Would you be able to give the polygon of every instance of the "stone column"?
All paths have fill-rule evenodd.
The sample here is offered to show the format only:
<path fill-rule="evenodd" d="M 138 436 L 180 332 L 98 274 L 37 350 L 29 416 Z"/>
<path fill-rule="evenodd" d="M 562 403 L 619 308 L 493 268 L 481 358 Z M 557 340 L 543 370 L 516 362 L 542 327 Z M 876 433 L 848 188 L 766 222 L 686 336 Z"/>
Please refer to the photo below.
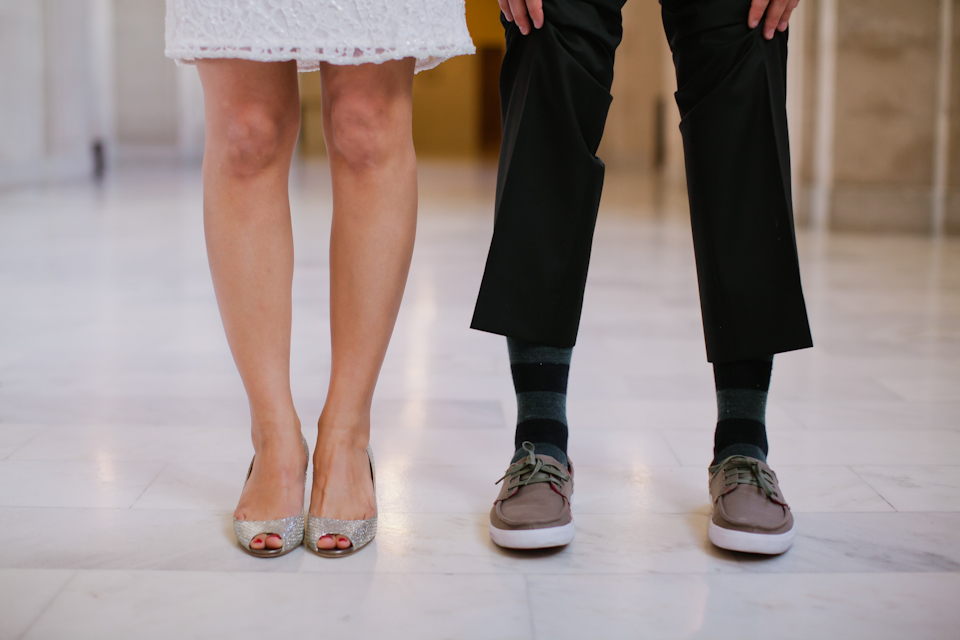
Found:
<path fill-rule="evenodd" d="M 831 205 L 831 228 L 840 230 L 930 232 L 937 91 L 939 0 L 842 0 L 839 4 L 837 39 L 837 94 L 835 124 L 834 184 Z"/>
<path fill-rule="evenodd" d="M 960 235 L 960 0 L 953 0 L 952 15 L 952 45 L 950 53 L 951 63 L 949 102 L 949 129 L 947 133 L 949 140 L 947 156 L 947 186 L 945 220 L 945 232 L 949 234 Z"/>
<path fill-rule="evenodd" d="M 934 186 L 937 173 L 938 101 L 940 92 L 942 0 L 804 0 L 806 7 L 807 46 L 804 105 L 807 124 L 802 139 L 798 220 L 808 221 L 816 206 L 819 167 L 828 166 L 829 175 L 818 182 L 828 184 L 824 219 L 828 228 L 841 231 L 931 233 L 934 229 Z M 955 233 L 960 231 L 960 130 L 958 48 L 954 44 L 948 57 L 953 67 L 948 77 L 951 106 L 948 131 L 949 145 L 946 157 L 948 182 L 946 230 Z M 836 13 L 836 39 L 823 38 L 824 8 L 834 5 Z M 827 78 L 825 90 L 822 61 L 835 55 L 835 78 Z M 825 153 L 818 153 L 818 136 L 833 125 L 826 140 Z M 953 38 L 957 40 L 959 0 L 950 0 L 954 5 Z M 827 112 L 819 99 L 827 89 L 835 94 Z"/>

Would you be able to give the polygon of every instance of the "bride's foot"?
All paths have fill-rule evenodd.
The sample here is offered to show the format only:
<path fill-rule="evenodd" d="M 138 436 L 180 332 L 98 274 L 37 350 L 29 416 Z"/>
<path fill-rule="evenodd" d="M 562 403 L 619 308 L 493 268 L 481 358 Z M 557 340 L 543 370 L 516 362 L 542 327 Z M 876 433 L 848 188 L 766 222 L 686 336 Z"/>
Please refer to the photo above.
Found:
<path fill-rule="evenodd" d="M 323 427 L 313 456 L 314 474 L 309 515 L 340 520 L 366 520 L 376 515 L 376 504 L 369 460 L 366 450 L 366 443 L 349 442 L 329 436 L 325 437 Z M 323 535 L 316 541 L 319 550 L 348 549 L 352 544 L 346 537 L 338 535 Z"/>
<path fill-rule="evenodd" d="M 294 429 L 270 430 L 270 435 L 264 435 L 265 429 L 254 428 L 255 455 L 252 471 L 244 486 L 234 517 L 238 520 L 260 521 L 282 519 L 301 514 L 303 505 L 303 480 L 307 462 L 304 453 L 299 421 Z M 249 544 L 251 550 L 272 550 L 282 548 L 283 542 L 279 535 L 260 534 L 254 537 Z"/>

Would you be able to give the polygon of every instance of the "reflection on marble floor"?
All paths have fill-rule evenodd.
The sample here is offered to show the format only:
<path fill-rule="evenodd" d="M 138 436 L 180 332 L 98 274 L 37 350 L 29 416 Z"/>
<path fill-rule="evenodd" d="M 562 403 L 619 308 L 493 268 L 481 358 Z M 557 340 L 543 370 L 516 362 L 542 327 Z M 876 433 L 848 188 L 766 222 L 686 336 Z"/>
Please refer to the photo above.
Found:
<path fill-rule="evenodd" d="M 197 171 L 166 168 L 126 170 L 100 186 L 79 185 L 0 193 L 0 526 L 0 638 L 258 638 L 300 634 L 325 638 L 812 638 L 956 638 L 960 627 L 960 310 L 960 240 L 800 234 L 800 249 L 816 349 L 776 357 L 769 409 L 770 457 L 798 519 L 797 545 L 783 557 L 762 559 L 715 550 L 706 540 L 707 474 L 714 416 L 711 368 L 705 363 L 691 245 L 682 192 L 614 174 L 598 229 L 582 327 L 570 381 L 571 454 L 577 465 L 577 540 L 564 550 L 521 555 L 496 549 L 486 534 L 486 514 L 511 451 L 514 402 L 504 340 L 467 329 L 491 231 L 494 178 L 489 167 L 425 165 L 418 244 L 402 312 L 377 392 L 373 439 L 380 476 L 381 531 L 368 551 L 334 562 L 298 551 L 275 561 L 254 560 L 235 547 L 230 518 L 250 455 L 245 400 L 222 334 L 205 260 Z M 327 280 L 329 181 L 320 165 L 299 167 L 292 180 L 297 256 L 292 370 L 295 396 L 309 440 L 323 400 L 329 358 Z"/>

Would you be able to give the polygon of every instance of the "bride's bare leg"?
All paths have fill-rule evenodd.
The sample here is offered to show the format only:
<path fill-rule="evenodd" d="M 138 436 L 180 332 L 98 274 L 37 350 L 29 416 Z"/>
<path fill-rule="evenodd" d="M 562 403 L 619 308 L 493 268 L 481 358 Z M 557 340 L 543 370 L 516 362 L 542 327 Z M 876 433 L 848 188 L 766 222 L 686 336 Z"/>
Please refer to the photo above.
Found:
<path fill-rule="evenodd" d="M 293 405 L 289 376 L 293 250 L 288 193 L 288 173 L 299 129 L 300 110 L 296 66 L 294 62 L 266 63 L 237 60 L 205 60 L 197 63 L 205 95 L 206 143 L 203 171 L 204 183 L 204 222 L 210 267 L 225 332 L 249 399 L 255 457 L 253 472 L 244 488 L 234 516 L 242 520 L 271 520 L 299 514 L 303 504 L 302 479 L 306 464 L 301 443 L 300 423 Z M 260 535 L 250 543 L 252 549 L 281 548 L 280 537 Z"/>
<path fill-rule="evenodd" d="M 320 418 L 310 514 L 339 519 L 367 519 L 377 512 L 365 449 L 369 442 L 370 410 L 374 389 L 397 316 L 409 268 L 415 236 L 417 205 L 416 162 L 411 132 L 413 59 L 374 64 L 322 67 L 324 128 L 332 174 L 334 209 L 330 252 L 332 365 L 330 387 Z M 350 544 L 345 538 L 325 536 L 318 541 L 319 548 L 347 548 Z"/>

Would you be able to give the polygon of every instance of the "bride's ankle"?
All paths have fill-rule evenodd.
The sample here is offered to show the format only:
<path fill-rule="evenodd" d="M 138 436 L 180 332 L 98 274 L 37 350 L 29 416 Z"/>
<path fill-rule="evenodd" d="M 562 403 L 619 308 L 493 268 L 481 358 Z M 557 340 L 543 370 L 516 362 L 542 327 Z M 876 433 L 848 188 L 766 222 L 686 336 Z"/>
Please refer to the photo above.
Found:
<path fill-rule="evenodd" d="M 320 434 L 314 451 L 316 455 L 322 452 L 341 452 L 349 451 L 362 452 L 366 450 L 369 444 L 369 433 L 359 433 L 345 432 L 343 433 L 326 433 Z"/>
<path fill-rule="evenodd" d="M 265 451 L 273 449 L 286 449 L 302 443 L 302 436 L 299 419 L 282 423 L 273 423 L 253 422 L 251 430 L 251 435 L 255 451 Z"/>
<path fill-rule="evenodd" d="M 335 421 L 322 417 L 318 422 L 318 448 L 353 448 L 363 450 L 369 445 L 370 437 L 370 427 L 369 420 L 345 420 Z"/>

